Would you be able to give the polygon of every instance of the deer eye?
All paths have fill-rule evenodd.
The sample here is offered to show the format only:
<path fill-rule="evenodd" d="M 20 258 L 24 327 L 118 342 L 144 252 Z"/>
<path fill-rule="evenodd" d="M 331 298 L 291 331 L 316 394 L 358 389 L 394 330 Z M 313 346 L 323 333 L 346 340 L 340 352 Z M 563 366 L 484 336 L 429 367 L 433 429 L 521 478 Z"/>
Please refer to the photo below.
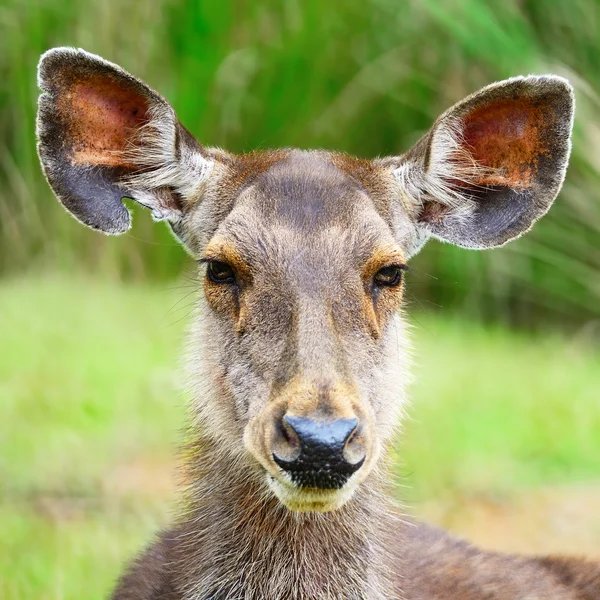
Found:
<path fill-rule="evenodd" d="M 374 284 L 379 287 L 394 287 L 400 284 L 402 277 L 403 266 L 392 265 L 384 267 L 377 272 L 374 277 Z"/>
<path fill-rule="evenodd" d="M 208 276 L 211 281 L 218 284 L 230 284 L 235 283 L 235 275 L 233 269 L 226 263 L 212 260 L 208 262 L 207 271 Z"/>

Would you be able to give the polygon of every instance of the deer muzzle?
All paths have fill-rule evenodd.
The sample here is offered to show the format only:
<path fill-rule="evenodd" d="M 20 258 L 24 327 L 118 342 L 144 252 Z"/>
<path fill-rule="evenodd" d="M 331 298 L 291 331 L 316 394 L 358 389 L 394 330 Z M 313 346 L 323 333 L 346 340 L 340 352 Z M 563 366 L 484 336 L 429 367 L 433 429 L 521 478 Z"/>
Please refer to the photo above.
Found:
<path fill-rule="evenodd" d="M 246 447 L 266 470 L 268 484 L 282 503 L 292 510 L 324 512 L 338 508 L 348 500 L 358 485 L 366 478 L 378 456 L 373 414 L 367 403 L 363 403 L 353 387 L 342 384 L 324 386 L 295 381 L 290 384 L 264 407 L 247 425 L 244 439 Z"/>

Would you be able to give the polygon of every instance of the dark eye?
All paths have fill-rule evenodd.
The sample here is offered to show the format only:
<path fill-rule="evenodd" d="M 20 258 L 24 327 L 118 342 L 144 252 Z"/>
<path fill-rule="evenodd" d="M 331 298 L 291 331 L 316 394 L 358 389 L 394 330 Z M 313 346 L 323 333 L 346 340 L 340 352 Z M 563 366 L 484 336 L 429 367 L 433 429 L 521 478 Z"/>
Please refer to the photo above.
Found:
<path fill-rule="evenodd" d="M 232 268 L 226 263 L 218 261 L 208 261 L 207 273 L 210 280 L 215 283 L 220 284 L 228 284 L 235 283 L 235 275 Z"/>
<path fill-rule="evenodd" d="M 405 268 L 401 266 L 387 266 L 379 270 L 374 277 L 374 285 L 381 287 L 395 287 L 402 281 L 402 272 Z"/>

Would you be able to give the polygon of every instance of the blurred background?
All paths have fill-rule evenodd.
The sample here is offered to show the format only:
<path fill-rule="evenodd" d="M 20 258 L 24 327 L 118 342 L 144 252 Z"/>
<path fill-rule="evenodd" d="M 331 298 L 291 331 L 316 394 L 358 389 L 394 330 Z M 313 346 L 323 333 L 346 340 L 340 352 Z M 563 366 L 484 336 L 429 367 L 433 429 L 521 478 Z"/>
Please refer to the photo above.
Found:
<path fill-rule="evenodd" d="M 407 308 L 414 324 L 416 376 L 412 414 L 397 445 L 399 492 L 409 511 L 492 548 L 534 552 L 560 550 L 600 555 L 600 249 L 600 1 L 596 0 L 285 0 L 198 2 L 191 0 L 105 0 L 93 3 L 71 0 L 0 0 L 0 574 L 0 598 L 104 598 L 122 564 L 168 516 L 175 487 L 174 454 L 185 415 L 178 370 L 183 335 L 198 288 L 192 263 L 164 227 L 136 208 L 133 230 L 117 239 L 87 231 L 64 213 L 42 177 L 35 150 L 36 66 L 40 53 L 58 44 L 82 47 L 121 65 L 170 99 L 183 123 L 202 143 L 239 151 L 280 146 L 333 148 L 366 157 L 402 153 L 422 135 L 445 108 L 488 83 L 519 74 L 552 72 L 567 77 L 576 88 L 577 110 L 571 163 L 564 188 L 550 213 L 525 237 L 496 252 L 469 252 L 433 242 L 412 262 Z"/>

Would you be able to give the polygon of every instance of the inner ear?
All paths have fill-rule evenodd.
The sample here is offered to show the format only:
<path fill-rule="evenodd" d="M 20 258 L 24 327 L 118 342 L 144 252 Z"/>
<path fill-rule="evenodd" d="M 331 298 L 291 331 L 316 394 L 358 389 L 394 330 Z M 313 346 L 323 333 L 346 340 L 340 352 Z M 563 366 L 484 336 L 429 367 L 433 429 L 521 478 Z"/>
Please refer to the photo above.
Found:
<path fill-rule="evenodd" d="M 444 180 L 459 195 L 469 202 L 461 206 L 455 203 L 444 203 L 431 199 L 424 203 L 418 218 L 418 222 L 439 225 L 450 219 L 460 222 L 474 204 L 478 217 L 494 217 L 493 213 L 502 211 L 498 224 L 502 225 L 518 217 L 523 207 L 516 192 L 524 193 L 534 185 L 551 161 L 551 145 L 547 138 L 554 130 L 552 122 L 553 116 L 547 106 L 530 98 L 511 98 L 493 101 L 469 110 L 465 115 L 451 124 L 441 122 L 440 127 L 456 127 L 452 134 L 457 136 L 454 152 L 447 154 L 448 170 Z M 513 201 L 503 201 L 504 196 Z M 490 218 L 487 227 L 494 222 Z"/>
<path fill-rule="evenodd" d="M 545 111 L 540 104 L 528 98 L 504 99 L 475 108 L 464 117 L 462 128 L 462 136 L 465 146 L 475 163 L 484 167 L 475 184 L 479 186 L 506 186 L 513 189 L 529 189 L 540 171 L 540 163 L 550 151 L 550 145 L 546 138 L 553 128 L 549 122 L 549 110 Z"/>
<path fill-rule="evenodd" d="M 61 96 L 58 108 L 68 126 L 72 161 L 83 165 L 106 166 L 134 168 L 125 158 L 126 151 L 131 149 L 134 140 L 139 134 L 139 129 L 150 121 L 149 101 L 139 90 L 105 76 L 93 76 L 81 81 L 76 82 L 67 93 Z"/>

